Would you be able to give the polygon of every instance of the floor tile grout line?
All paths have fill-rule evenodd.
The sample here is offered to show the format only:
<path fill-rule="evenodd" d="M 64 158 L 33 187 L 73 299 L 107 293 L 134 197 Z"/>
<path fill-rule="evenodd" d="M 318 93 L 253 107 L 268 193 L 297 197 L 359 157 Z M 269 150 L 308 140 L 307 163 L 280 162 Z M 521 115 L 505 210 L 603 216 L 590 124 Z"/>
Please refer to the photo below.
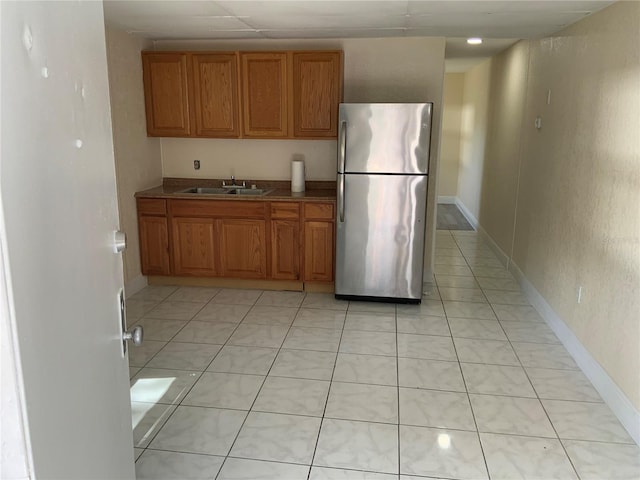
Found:
<path fill-rule="evenodd" d="M 256 402 L 266 382 L 270 372 L 283 346 L 287 336 L 291 330 L 294 321 L 306 296 L 306 291 L 301 300 L 294 318 L 288 328 L 286 333 L 283 337 L 277 352 L 273 359 L 260 387 L 258 390 L 244 419 L 234 438 L 217 475 L 216 478 L 217 479 L 231 453 L 236 442 L 239 437 L 241 432 L 245 425 L 248 418 L 251 413 Z M 263 290 L 253 306 L 255 306 L 265 292 Z"/>
<path fill-rule="evenodd" d="M 539 404 L 543 410 L 550 425 L 556 435 L 555 439 L 559 442 L 564 452 L 566 457 L 574 471 L 578 479 L 580 478 L 579 474 L 564 445 L 560 440 L 558 433 L 541 400 L 539 394 L 532 381 L 519 356 L 513 347 L 511 340 L 504 329 L 503 325 L 499 322 L 500 327 L 505 335 L 513 352 L 520 363 L 520 367 L 524 373 L 532 389 L 535 394 Z M 494 306 L 489 304 L 491 309 L 498 319 Z M 474 278 L 477 281 L 474 270 L 472 270 Z M 473 412 L 473 404 L 471 407 Z M 486 462 L 486 455 L 485 457 L 485 464 Z M 475 418 L 475 412 L 474 414 L 474 420 Z M 488 470 L 488 464 L 487 466 L 487 472 Z M 478 437 L 480 438 L 479 432 Z"/>
<path fill-rule="evenodd" d="M 458 360 L 458 366 L 465 390 L 465 392 L 474 423 L 475 428 L 475 432 L 482 455 L 486 473 L 488 478 L 492 478 L 490 476 L 487 459 L 484 450 L 482 443 L 475 413 L 472 405 L 466 380 L 463 373 L 461 364 L 455 343 L 452 336 L 452 340 L 454 351 Z M 450 331 L 451 329 L 449 323 L 448 315 L 446 317 L 447 323 L 449 326 Z M 446 310 L 445 313 L 446 316 Z"/>
<path fill-rule="evenodd" d="M 179 406 L 188 406 L 183 404 L 183 402 L 191 391 L 202 377 L 212 363 L 219 354 L 238 327 L 242 323 L 242 319 L 236 326 L 231 334 L 227 339 L 227 340 L 221 347 L 206 367 L 201 371 L 199 376 L 180 401 L 174 405 L 175 407 L 169 416 L 164 421 L 149 441 L 146 448 L 152 443 L 168 421 L 178 409 Z M 208 304 L 224 289 L 220 289 L 195 315 L 186 324 L 190 323 L 198 314 Z M 169 342 L 166 342 L 166 344 L 148 360 L 147 364 L 161 351 L 164 349 Z M 243 317 L 243 320 L 249 312 L 250 308 Z M 165 302 L 166 298 L 162 301 L 158 304 Z M 179 289 L 177 287 L 172 294 Z M 143 455 L 141 454 L 139 458 Z"/>
<path fill-rule="evenodd" d="M 179 402 L 175 406 L 175 407 L 162 424 L 157 430 L 153 436 L 149 441 L 147 445 L 148 447 L 152 443 L 160 432 L 164 427 L 171 417 L 173 416 L 180 406 L 188 406 L 183 404 L 184 401 L 207 370 L 208 368 L 222 350 L 226 344 L 226 341 L 203 370 L 201 371 L 199 376 L 191 386 L 187 392 Z M 231 334 L 232 335 L 237 329 L 241 322 L 236 325 L 236 327 Z M 155 354 L 157 354 L 165 348 L 163 347 L 160 351 Z M 155 356 L 154 356 L 148 361 L 151 361 Z M 212 299 L 217 295 L 216 293 Z M 230 337 L 231 339 L 231 335 L 227 340 L 227 342 Z M 202 309 L 197 312 L 199 313 Z M 249 313 L 247 312 L 245 316 Z M 198 314 L 196 313 L 194 317 Z M 145 449 L 146 451 L 146 446 Z"/>
<path fill-rule="evenodd" d="M 166 341 L 164 346 L 148 359 L 144 366 L 140 368 L 145 368 L 160 352 L 164 350 L 169 343 L 202 311 L 220 292 L 220 288 L 213 296 L 212 296 L 210 300 L 204 303 L 204 304 L 190 319 L 186 320 L 186 323 L 172 336 L 170 340 Z M 167 301 L 169 297 L 178 291 L 182 287 L 176 287 L 169 295 L 158 303 L 153 309 L 157 308 L 159 306 L 163 303 Z M 144 319 L 145 315 L 143 317 L 136 321 L 135 325 Z M 166 320 L 174 320 L 185 321 L 180 319 L 163 319 Z M 189 303 L 195 303 L 194 301 Z"/>
<path fill-rule="evenodd" d="M 325 404 L 322 415 L 314 448 L 313 453 L 311 457 L 311 463 L 308 475 L 307 476 L 307 480 L 309 480 L 314 463 L 321 433 L 324 422 L 326 411 L 328 404 L 329 398 L 332 392 L 333 380 L 337 366 L 338 357 L 340 353 L 340 347 L 342 342 L 342 338 L 344 333 L 346 321 L 346 316 L 349 310 L 350 303 L 349 301 L 347 305 L 347 309 L 345 312 L 345 319 L 342 326 L 340 337 L 337 348 L 336 354 L 332 371 L 331 377 L 329 381 L 329 389 L 327 393 L 327 397 L 325 400 Z"/>

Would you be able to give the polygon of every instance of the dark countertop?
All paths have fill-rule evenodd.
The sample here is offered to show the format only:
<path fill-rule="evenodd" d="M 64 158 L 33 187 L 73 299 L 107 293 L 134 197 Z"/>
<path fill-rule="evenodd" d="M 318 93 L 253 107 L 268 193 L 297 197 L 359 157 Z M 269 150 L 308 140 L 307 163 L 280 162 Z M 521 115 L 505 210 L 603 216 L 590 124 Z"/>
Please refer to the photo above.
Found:
<path fill-rule="evenodd" d="M 294 193 L 290 192 L 290 181 L 259 181 L 247 182 L 247 186 L 254 184 L 261 189 L 272 190 L 269 194 L 257 196 L 247 195 L 179 193 L 179 191 L 192 187 L 218 187 L 222 184 L 220 179 L 187 179 L 165 178 L 162 185 L 135 193 L 136 198 L 169 198 L 192 199 L 217 199 L 247 201 L 245 200 L 270 201 L 276 200 L 303 201 L 307 200 L 314 201 L 336 201 L 336 191 L 335 182 L 325 181 L 306 181 L 306 192 Z M 237 180 L 240 185 L 243 180 Z"/>

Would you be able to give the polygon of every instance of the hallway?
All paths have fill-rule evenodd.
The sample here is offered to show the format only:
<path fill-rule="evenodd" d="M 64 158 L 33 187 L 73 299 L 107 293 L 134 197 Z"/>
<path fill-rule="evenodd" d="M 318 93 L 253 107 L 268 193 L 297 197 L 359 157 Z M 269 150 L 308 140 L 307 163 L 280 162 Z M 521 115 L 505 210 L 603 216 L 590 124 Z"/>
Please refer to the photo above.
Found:
<path fill-rule="evenodd" d="M 567 479 L 640 478 L 640 451 L 554 335 L 521 292 L 519 286 L 474 231 L 437 231 L 435 281 L 420 306 L 336 301 L 330 294 L 149 286 L 128 300 L 129 323 L 145 326 L 145 345 L 130 350 L 131 390 L 138 479 L 184 478 L 235 479 L 415 479 L 424 477 L 454 479 L 509 479 L 522 478 Z"/>

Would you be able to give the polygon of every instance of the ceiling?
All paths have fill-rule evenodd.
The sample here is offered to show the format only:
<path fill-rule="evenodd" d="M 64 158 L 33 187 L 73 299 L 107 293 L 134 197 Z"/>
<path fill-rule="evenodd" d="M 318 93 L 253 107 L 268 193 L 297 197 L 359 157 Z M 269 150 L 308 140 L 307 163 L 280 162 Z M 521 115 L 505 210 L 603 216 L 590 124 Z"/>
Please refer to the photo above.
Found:
<path fill-rule="evenodd" d="M 447 71 L 463 71 L 481 58 L 487 58 L 504 49 L 519 39 L 543 37 L 551 34 L 614 2 L 599 0 L 519 0 L 497 1 L 474 0 L 420 1 L 393 0 L 379 1 L 349 0 L 270 0 L 260 1 L 242 0 L 208 1 L 175 0 L 171 1 L 147 0 L 104 0 L 105 20 L 108 25 L 148 39 L 273 39 L 432 36 L 447 37 Z M 467 45 L 465 39 L 471 35 L 485 38 L 483 45 L 472 47 Z"/>

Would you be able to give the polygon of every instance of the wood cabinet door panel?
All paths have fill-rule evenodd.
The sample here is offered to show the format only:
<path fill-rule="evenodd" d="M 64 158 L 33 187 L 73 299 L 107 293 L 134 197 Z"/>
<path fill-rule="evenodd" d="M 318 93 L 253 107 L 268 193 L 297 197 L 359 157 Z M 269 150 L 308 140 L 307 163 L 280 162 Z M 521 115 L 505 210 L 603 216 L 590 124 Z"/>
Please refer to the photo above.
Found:
<path fill-rule="evenodd" d="M 243 130 L 243 136 L 250 137 L 286 137 L 288 133 L 288 112 L 287 57 L 287 53 L 241 53 L 242 65 Z"/>
<path fill-rule="evenodd" d="M 214 276 L 219 271 L 216 264 L 216 231 L 214 219 L 200 218 L 185 218 L 179 217 L 172 219 L 174 274 L 179 275 L 206 276 Z"/>
<path fill-rule="evenodd" d="M 321 281 L 328 282 L 333 281 L 334 226 L 333 222 L 307 221 L 304 226 L 305 229 L 304 234 L 304 281 Z"/>
<path fill-rule="evenodd" d="M 223 276 L 242 278 L 266 278 L 266 222 L 262 220 L 224 219 L 219 221 L 222 272 Z"/>
<path fill-rule="evenodd" d="M 236 54 L 193 54 L 192 58 L 195 104 L 196 136 L 219 137 L 239 137 L 237 58 Z"/>
<path fill-rule="evenodd" d="M 341 98 L 341 52 L 293 52 L 293 83 L 294 137 L 337 137 L 338 108 Z"/>
<path fill-rule="evenodd" d="M 168 227 L 166 217 L 140 215 L 139 218 L 139 234 L 140 248 L 141 268 L 143 275 L 170 275 L 170 268 L 168 244 Z"/>
<path fill-rule="evenodd" d="M 271 275 L 273 279 L 291 280 L 298 280 L 300 276 L 300 225 L 298 221 L 278 220 L 271 220 L 271 245 L 272 251 L 271 262 L 272 266 L 271 271 Z"/>
<path fill-rule="evenodd" d="M 191 133 L 187 70 L 187 55 L 180 53 L 142 53 L 146 112 L 147 122 L 147 131 L 149 136 L 187 136 Z"/>

